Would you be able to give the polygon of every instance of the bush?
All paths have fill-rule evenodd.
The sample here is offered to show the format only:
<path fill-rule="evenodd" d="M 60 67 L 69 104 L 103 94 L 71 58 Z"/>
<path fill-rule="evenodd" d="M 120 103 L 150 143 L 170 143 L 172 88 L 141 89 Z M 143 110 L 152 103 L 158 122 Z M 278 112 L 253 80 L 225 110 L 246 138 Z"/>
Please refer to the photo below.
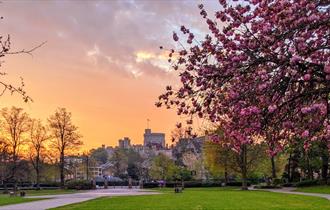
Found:
<path fill-rule="evenodd" d="M 277 186 L 282 184 L 283 183 L 282 179 L 279 179 L 277 178 L 273 180 L 273 185 Z"/>
<path fill-rule="evenodd" d="M 295 185 L 292 183 L 285 183 L 281 185 L 284 187 L 293 187 Z"/>
<path fill-rule="evenodd" d="M 222 187 L 222 183 L 224 182 L 218 181 L 207 181 L 207 182 L 199 180 L 195 180 L 197 181 L 185 181 L 184 184 L 184 188 L 189 188 L 208 187 Z M 145 188 L 155 188 L 159 187 L 159 183 L 155 182 L 147 182 L 149 183 L 144 183 L 143 186 Z M 166 182 L 166 187 L 173 188 L 177 185 L 181 185 L 181 182 L 179 181 L 177 182 Z M 228 182 L 226 186 L 236 186 L 240 187 L 242 186 L 242 182 L 234 181 L 230 182 Z M 252 183 L 248 182 L 248 186 L 251 186 L 251 184 Z"/>
<path fill-rule="evenodd" d="M 147 183 L 143 183 L 143 188 L 155 188 L 159 187 L 159 184 L 156 182 L 149 182 Z"/>
<path fill-rule="evenodd" d="M 253 189 L 279 189 L 282 187 L 275 185 L 258 185 L 253 187 L 255 188 Z"/>
<path fill-rule="evenodd" d="M 47 182 L 43 183 L 40 183 L 40 187 L 43 188 L 55 188 L 60 187 L 60 183 L 58 182 Z M 36 184 L 34 184 L 34 187 L 36 187 Z"/>
<path fill-rule="evenodd" d="M 303 180 L 305 181 L 298 182 L 292 185 L 295 187 L 306 187 L 310 186 L 319 185 L 319 181 L 317 180 Z"/>
<path fill-rule="evenodd" d="M 194 181 L 185 181 L 184 184 L 184 188 L 189 188 L 206 187 L 221 187 L 221 182 L 212 182 Z M 143 186 L 145 188 L 155 188 L 159 187 L 159 183 L 155 182 L 152 182 L 148 183 L 144 183 Z M 174 188 L 176 185 L 180 185 L 183 184 L 179 181 L 177 182 L 166 182 L 166 187 Z"/>
<path fill-rule="evenodd" d="M 236 181 L 232 181 L 234 182 L 228 182 L 226 186 L 242 186 L 242 182 Z M 252 184 L 249 182 L 248 181 L 247 186 L 250 186 Z"/>
<path fill-rule="evenodd" d="M 93 189 L 93 185 L 92 182 L 84 180 L 80 180 L 76 181 L 70 181 L 66 183 L 66 188 L 68 189 L 85 190 Z"/>

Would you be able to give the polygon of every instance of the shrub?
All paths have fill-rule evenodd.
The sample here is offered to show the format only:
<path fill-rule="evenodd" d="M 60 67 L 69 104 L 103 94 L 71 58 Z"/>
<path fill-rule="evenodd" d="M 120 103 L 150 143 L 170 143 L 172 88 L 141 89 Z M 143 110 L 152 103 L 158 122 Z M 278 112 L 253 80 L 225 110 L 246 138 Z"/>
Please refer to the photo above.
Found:
<path fill-rule="evenodd" d="M 279 189 L 282 187 L 275 185 L 257 185 L 253 187 L 256 189 Z"/>
<path fill-rule="evenodd" d="M 143 188 L 155 188 L 159 187 L 159 184 L 156 182 L 149 182 L 147 183 L 143 183 Z"/>
<path fill-rule="evenodd" d="M 319 184 L 319 181 L 317 180 L 303 180 L 305 181 L 298 182 L 293 185 L 295 187 L 305 187 L 317 185 Z"/>
<path fill-rule="evenodd" d="M 93 189 L 93 185 L 92 182 L 84 180 L 79 180 L 75 181 L 68 181 L 66 184 L 66 188 L 68 189 L 85 190 Z"/>
<path fill-rule="evenodd" d="M 292 183 L 285 183 L 281 185 L 284 187 L 293 187 L 295 185 Z"/>
<path fill-rule="evenodd" d="M 232 181 L 234 182 L 228 182 L 226 186 L 242 186 L 242 182 L 236 181 Z M 248 181 L 247 186 L 250 186 L 252 184 L 249 182 Z"/>
<path fill-rule="evenodd" d="M 273 185 L 277 186 L 282 184 L 284 182 L 280 179 L 277 178 L 273 180 Z"/>
<path fill-rule="evenodd" d="M 53 188 L 58 187 L 60 187 L 60 183 L 58 182 L 46 182 L 44 183 L 40 183 L 40 187 L 43 188 L 50 188 L 48 187 L 52 188 L 53 186 Z M 36 184 L 34 184 L 34 187 L 36 187 Z"/>

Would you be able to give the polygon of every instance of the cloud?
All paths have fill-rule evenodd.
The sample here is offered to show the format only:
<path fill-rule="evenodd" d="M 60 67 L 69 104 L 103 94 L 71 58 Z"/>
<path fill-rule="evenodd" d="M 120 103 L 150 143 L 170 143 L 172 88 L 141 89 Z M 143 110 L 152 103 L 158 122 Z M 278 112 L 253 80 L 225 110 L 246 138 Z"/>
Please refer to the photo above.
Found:
<path fill-rule="evenodd" d="M 166 1 L 134 0 L 118 1 L 82 1 L 78 3 L 74 1 L 22 1 L 4 2 L 1 11 L 5 19 L 2 30 L 7 31 L 25 42 L 48 41 L 46 59 L 54 58 L 65 61 L 62 65 L 82 66 L 81 70 L 96 71 L 111 74 L 115 73 L 136 78 L 147 76 L 155 76 L 159 77 L 170 76 L 170 66 L 167 62 L 167 56 L 159 50 L 159 46 L 163 45 L 172 47 L 173 43 L 171 38 L 172 30 L 178 30 L 182 24 L 191 25 L 197 31 L 204 31 L 204 27 L 197 8 L 198 1 L 194 2 L 188 0 L 176 1 L 172 0 Z"/>

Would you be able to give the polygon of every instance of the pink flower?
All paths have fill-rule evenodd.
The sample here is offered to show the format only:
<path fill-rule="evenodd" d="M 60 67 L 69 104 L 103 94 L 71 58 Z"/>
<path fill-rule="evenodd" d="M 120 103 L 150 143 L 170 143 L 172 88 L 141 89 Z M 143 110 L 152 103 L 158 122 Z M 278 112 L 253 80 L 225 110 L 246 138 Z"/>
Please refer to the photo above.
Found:
<path fill-rule="evenodd" d="M 220 141 L 220 139 L 218 135 L 212 135 L 210 138 L 213 143 L 219 143 Z"/>
<path fill-rule="evenodd" d="M 273 113 L 277 108 L 277 106 L 275 105 L 271 105 L 268 107 L 268 111 L 271 113 Z"/>
<path fill-rule="evenodd" d="M 305 74 L 303 78 L 305 81 L 309 81 L 311 79 L 311 75 L 309 74 Z"/>
<path fill-rule="evenodd" d="M 327 74 L 326 76 L 326 80 L 330 80 L 330 74 Z"/>
<path fill-rule="evenodd" d="M 301 137 L 306 138 L 309 136 L 309 132 L 310 131 L 306 130 L 301 134 Z"/>
<path fill-rule="evenodd" d="M 330 74 L 330 64 L 327 64 L 326 66 L 325 64 L 324 71 L 326 74 Z"/>
<path fill-rule="evenodd" d="M 290 61 L 290 62 L 294 64 L 300 61 L 301 60 L 300 57 L 295 55 L 295 56 L 292 57 Z"/>
<path fill-rule="evenodd" d="M 301 110 L 301 111 L 303 114 L 307 114 L 307 113 L 311 112 L 311 108 L 309 107 L 303 107 Z"/>

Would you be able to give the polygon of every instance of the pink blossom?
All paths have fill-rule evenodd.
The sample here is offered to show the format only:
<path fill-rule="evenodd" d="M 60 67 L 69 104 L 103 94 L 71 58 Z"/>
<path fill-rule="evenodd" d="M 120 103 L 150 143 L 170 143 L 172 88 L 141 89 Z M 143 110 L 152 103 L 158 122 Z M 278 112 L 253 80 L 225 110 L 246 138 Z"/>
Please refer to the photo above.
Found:
<path fill-rule="evenodd" d="M 300 57 L 295 55 L 295 56 L 292 57 L 290 61 L 290 62 L 294 64 L 300 61 L 302 59 Z"/>
<path fill-rule="evenodd" d="M 310 112 L 311 110 L 311 108 L 309 107 L 305 107 L 301 109 L 301 112 L 304 114 L 306 114 Z"/>
<path fill-rule="evenodd" d="M 324 71 L 326 74 L 330 74 L 330 64 L 327 64 L 326 66 L 325 64 Z"/>
<path fill-rule="evenodd" d="M 309 132 L 310 131 L 306 130 L 301 134 L 301 137 L 306 138 L 309 136 Z"/>
<path fill-rule="evenodd" d="M 311 75 L 309 74 L 305 74 L 303 78 L 305 81 L 309 81 L 311 79 Z"/>
<path fill-rule="evenodd" d="M 268 106 L 268 110 L 271 114 L 272 113 L 277 109 L 277 106 L 275 105 L 272 105 Z"/>

